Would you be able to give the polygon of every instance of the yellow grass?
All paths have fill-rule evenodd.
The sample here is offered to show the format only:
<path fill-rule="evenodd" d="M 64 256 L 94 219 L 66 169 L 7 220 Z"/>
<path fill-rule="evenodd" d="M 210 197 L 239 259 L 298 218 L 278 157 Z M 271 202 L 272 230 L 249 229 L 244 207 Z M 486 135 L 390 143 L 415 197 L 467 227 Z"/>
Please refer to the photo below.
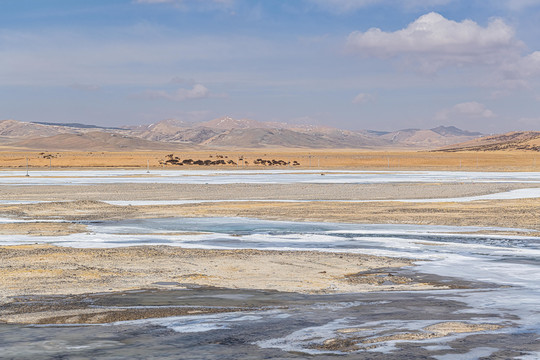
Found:
<path fill-rule="evenodd" d="M 311 150 L 301 149 L 271 149 L 249 150 L 163 151 L 105 152 L 78 152 L 0 151 L 0 169 L 26 168 L 26 158 L 30 168 L 105 168 L 109 167 L 132 168 L 145 168 L 148 160 L 150 168 L 183 169 L 203 169 L 210 168 L 233 169 L 241 168 L 260 169 L 266 168 L 283 169 L 290 168 L 315 169 L 394 170 L 446 170 L 487 171 L 491 170 L 504 171 L 540 171 L 540 154 L 534 152 L 518 151 L 508 152 L 504 151 L 494 152 L 461 152 L 453 153 L 418 151 L 375 151 L 340 149 Z M 206 160 L 217 160 L 217 155 L 221 155 L 225 161 L 232 160 L 239 165 L 193 166 L 163 165 L 167 154 L 173 154 L 181 159 Z M 259 158 L 270 160 L 297 161 L 301 166 L 274 166 L 254 165 L 253 161 Z M 50 159 L 46 155 L 53 155 Z"/>

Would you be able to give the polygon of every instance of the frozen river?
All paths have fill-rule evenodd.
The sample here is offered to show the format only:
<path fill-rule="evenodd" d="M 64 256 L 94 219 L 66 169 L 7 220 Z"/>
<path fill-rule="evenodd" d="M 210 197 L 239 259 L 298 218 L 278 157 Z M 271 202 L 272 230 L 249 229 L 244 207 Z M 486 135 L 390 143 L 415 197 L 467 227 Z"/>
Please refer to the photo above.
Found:
<path fill-rule="evenodd" d="M 208 341 L 235 335 L 243 339 L 241 345 L 254 359 L 258 356 L 295 357 L 299 354 L 361 358 L 383 354 L 387 359 L 402 358 L 400 354 L 431 356 L 435 359 L 473 359 L 519 348 L 525 356 L 516 359 L 533 359 L 540 356 L 538 338 L 540 334 L 540 243 L 537 237 L 485 235 L 473 233 L 480 230 L 510 230 L 493 228 L 401 225 L 371 225 L 287 222 L 237 218 L 169 218 L 164 219 L 130 220 L 89 223 L 89 233 L 59 237 L 0 236 L 1 244 L 20 244 L 40 242 L 73 247 L 111 247 L 155 244 L 196 248 L 228 249 L 305 250 L 340 252 L 355 252 L 417 259 L 416 268 L 407 270 L 419 274 L 482 284 L 471 289 L 322 296 L 297 296 L 275 293 L 268 295 L 278 304 L 288 304 L 287 309 L 272 308 L 267 311 L 231 313 L 122 322 L 99 327 L 91 326 L 69 327 L 52 327 L 57 334 L 52 340 L 42 328 L 16 327 L 17 340 L 0 329 L 7 343 L 0 350 L 14 355 L 30 343 L 30 334 L 38 334 L 49 342 L 37 344 L 38 348 L 55 343 L 54 349 L 46 348 L 53 354 L 61 354 L 90 336 L 96 349 L 87 349 L 88 353 L 99 351 L 114 356 L 121 348 L 126 352 L 133 351 L 116 332 L 136 332 L 158 347 L 160 329 L 169 329 L 179 347 L 188 346 L 196 335 Z M 434 339 L 400 341 L 383 339 L 382 335 L 414 332 L 439 322 L 457 320 L 470 324 L 503 324 L 503 329 L 482 332 L 481 340 L 467 334 L 452 334 Z M 345 355 L 340 352 L 319 349 L 314 345 L 342 335 L 342 330 L 358 327 L 355 335 L 379 338 L 370 349 Z M 218 359 L 227 358 L 230 347 L 222 344 L 214 351 L 190 349 L 194 357 Z M 233 291 L 224 298 L 257 300 L 262 303 L 269 298 L 252 291 Z M 381 311 L 377 316 L 370 314 L 374 306 Z M 402 309 L 388 312 L 390 308 Z"/>
<path fill-rule="evenodd" d="M 407 359 L 420 358 L 442 360 L 490 358 L 532 360 L 540 357 L 540 237 L 489 234 L 498 231 L 528 230 L 518 229 L 414 225 L 348 224 L 271 221 L 242 218 L 163 218 L 157 219 L 87 222 L 88 232 L 61 236 L 0 235 L 0 246 L 43 243 L 76 248 L 104 248 L 149 245 L 181 246 L 187 248 L 219 249 L 303 250 L 357 253 L 415 259 L 415 267 L 398 270 L 403 274 L 420 279 L 435 280 L 452 285 L 448 290 L 378 292 L 357 294 L 309 295 L 261 291 L 203 288 L 180 289 L 172 285 L 169 291 L 137 291 L 116 295 L 101 295 L 116 306 L 158 307 L 168 305 L 242 306 L 248 303 L 265 310 L 117 322 L 103 325 L 24 326 L 0 324 L 0 357 L 9 359 L 90 358 L 178 359 L 178 353 L 189 359 L 301 359 L 311 356 L 315 359 Z M 343 183 L 364 184 L 377 183 L 510 182 L 531 183 L 531 188 L 481 196 L 446 199 L 412 199 L 395 201 L 468 201 L 498 199 L 539 198 L 540 190 L 532 187 L 540 182 L 540 173 L 471 172 L 297 171 L 282 170 L 254 171 L 178 171 L 105 170 L 101 171 L 31 171 L 29 178 L 21 171 L 0 171 L 0 185 L 62 185 L 124 183 L 213 184 L 247 183 L 274 184 L 305 183 Z M 441 322 L 458 322 L 470 325 L 495 324 L 502 327 L 473 334 L 455 332 L 432 338 L 407 338 L 405 334 L 420 333 Z M 139 201 L 111 202 L 118 205 L 158 205 L 192 203 L 200 200 Z M 358 347 L 353 350 L 322 346 L 336 337 Z M 0 218 L 0 223 L 31 221 L 14 218 Z M 353 343 L 358 338 L 371 339 L 370 345 Z M 99 306 L 99 301 L 89 296 L 88 301 Z M 16 199 L 2 202 L 17 203 Z"/>
<path fill-rule="evenodd" d="M 316 170 L 234 170 L 225 171 L 205 170 L 153 170 L 148 174 L 142 170 L 100 170 L 58 171 L 41 170 L 29 172 L 30 176 L 25 176 L 26 171 L 0 171 L 0 185 L 70 185 L 93 184 L 122 183 L 198 184 L 228 184 L 237 183 L 270 184 L 312 183 L 345 184 L 394 183 L 443 182 L 505 182 L 540 183 L 540 172 L 457 172 L 435 171 L 350 171 Z"/>

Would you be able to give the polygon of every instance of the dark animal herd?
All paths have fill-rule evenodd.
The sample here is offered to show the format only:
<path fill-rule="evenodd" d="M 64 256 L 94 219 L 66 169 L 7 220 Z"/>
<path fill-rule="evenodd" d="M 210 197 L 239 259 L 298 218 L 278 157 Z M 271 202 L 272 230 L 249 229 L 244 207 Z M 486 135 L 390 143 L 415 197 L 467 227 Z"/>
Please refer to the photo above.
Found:
<path fill-rule="evenodd" d="M 242 166 L 249 165 L 248 161 L 241 157 L 239 158 L 238 162 L 233 161 L 235 160 L 228 159 L 228 156 L 220 155 L 216 155 L 216 160 L 212 160 L 208 159 L 204 160 L 183 159 L 173 154 L 167 154 L 165 160 L 160 160 L 160 165 L 174 165 L 181 166 L 186 165 L 190 166 L 197 165 L 201 166 L 222 165 Z M 301 164 L 297 161 L 288 161 L 272 159 L 265 159 L 259 158 L 253 161 L 253 165 L 272 166 L 298 166 Z M 212 154 L 208 157 L 212 158 Z"/>

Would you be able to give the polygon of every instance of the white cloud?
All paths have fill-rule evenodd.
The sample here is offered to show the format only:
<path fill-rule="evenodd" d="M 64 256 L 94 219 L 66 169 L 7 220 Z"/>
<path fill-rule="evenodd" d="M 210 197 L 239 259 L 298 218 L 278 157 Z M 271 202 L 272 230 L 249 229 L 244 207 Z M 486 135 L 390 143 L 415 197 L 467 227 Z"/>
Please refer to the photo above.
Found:
<path fill-rule="evenodd" d="M 486 108 L 483 104 L 476 102 L 466 102 L 464 103 L 457 104 L 452 108 L 454 112 L 472 117 L 491 118 L 496 115 L 490 110 Z"/>
<path fill-rule="evenodd" d="M 505 94 L 505 91 L 521 88 L 530 89 L 531 87 L 531 80 L 540 76 L 540 51 L 536 51 L 521 57 L 518 56 L 501 64 L 493 73 L 489 78 L 485 80 L 483 86 L 493 88 L 493 87 L 505 89 L 506 90 L 502 92 L 498 90 L 493 93 L 496 94 Z"/>
<path fill-rule="evenodd" d="M 364 93 L 360 93 L 354 97 L 352 101 L 352 103 L 356 104 L 365 103 L 373 100 L 373 96 L 370 94 Z"/>
<path fill-rule="evenodd" d="M 211 96 L 210 92 L 204 85 L 200 84 L 196 84 L 190 89 L 180 88 L 173 92 L 169 92 L 161 90 L 159 91 L 147 91 L 143 96 L 150 98 L 160 98 L 169 100 L 174 101 L 181 101 L 199 99 L 207 98 Z"/>
<path fill-rule="evenodd" d="M 495 113 L 487 108 L 483 104 L 476 102 L 465 102 L 454 105 L 452 108 L 442 110 L 436 114 L 435 119 L 440 121 L 449 120 L 459 119 L 463 118 L 474 119 L 487 119 L 495 117 Z"/>
<path fill-rule="evenodd" d="M 355 31 L 348 36 L 346 47 L 349 51 L 365 56 L 384 58 L 401 57 L 418 66 L 423 71 L 432 72 L 442 67 L 449 66 L 461 66 L 467 64 L 497 64 L 510 58 L 517 57 L 523 44 L 515 38 L 514 30 L 501 19 L 492 19 L 485 28 L 470 19 L 459 22 L 449 20 L 437 13 L 432 12 L 420 17 L 405 28 L 394 32 L 385 32 L 378 28 L 372 28 L 365 32 Z"/>
<path fill-rule="evenodd" d="M 522 78 L 531 77 L 540 75 L 540 51 L 536 51 L 532 53 L 521 58 L 515 63 L 508 66 L 507 69 L 508 71 L 517 75 Z"/>

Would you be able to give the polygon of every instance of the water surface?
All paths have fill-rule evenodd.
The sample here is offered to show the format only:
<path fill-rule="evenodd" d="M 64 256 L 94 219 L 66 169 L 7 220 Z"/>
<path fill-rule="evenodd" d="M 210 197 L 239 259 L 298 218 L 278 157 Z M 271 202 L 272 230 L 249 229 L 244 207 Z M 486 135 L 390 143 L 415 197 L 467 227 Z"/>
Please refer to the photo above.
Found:
<path fill-rule="evenodd" d="M 258 311 L 252 311 L 132 321 L 96 326 L 0 326 L 1 353 L 10 358 L 52 358 L 67 355 L 89 357 L 177 358 L 179 353 L 188 358 L 212 359 L 261 358 L 304 358 L 308 355 L 323 359 L 408 359 L 412 358 L 459 359 L 469 356 L 504 356 L 518 359 L 520 355 L 538 356 L 540 329 L 540 243 L 537 237 L 465 234 L 481 230 L 509 230 L 495 228 L 401 225 L 371 225 L 291 222 L 236 218 L 170 218 L 89 223 L 90 233 L 56 237 L 0 236 L 1 243 L 47 242 L 63 246 L 88 247 L 108 247 L 159 244 L 198 248 L 233 249 L 239 248 L 352 252 L 417 259 L 415 267 L 403 270 L 424 276 L 435 276 L 449 284 L 468 284 L 450 290 L 336 295 L 304 295 L 270 292 L 196 288 L 176 291 L 172 283 L 170 292 L 121 294 L 116 299 L 118 306 L 163 306 L 172 304 L 197 306 L 250 305 L 265 307 Z M 504 328 L 472 334 L 451 334 L 441 338 L 397 341 L 390 338 L 405 333 L 423 333 L 426 326 L 455 320 L 469 324 L 498 324 Z M 324 349 L 325 341 L 336 338 L 357 341 L 355 351 L 348 348 Z M 366 345 L 366 339 L 382 339 Z"/>

